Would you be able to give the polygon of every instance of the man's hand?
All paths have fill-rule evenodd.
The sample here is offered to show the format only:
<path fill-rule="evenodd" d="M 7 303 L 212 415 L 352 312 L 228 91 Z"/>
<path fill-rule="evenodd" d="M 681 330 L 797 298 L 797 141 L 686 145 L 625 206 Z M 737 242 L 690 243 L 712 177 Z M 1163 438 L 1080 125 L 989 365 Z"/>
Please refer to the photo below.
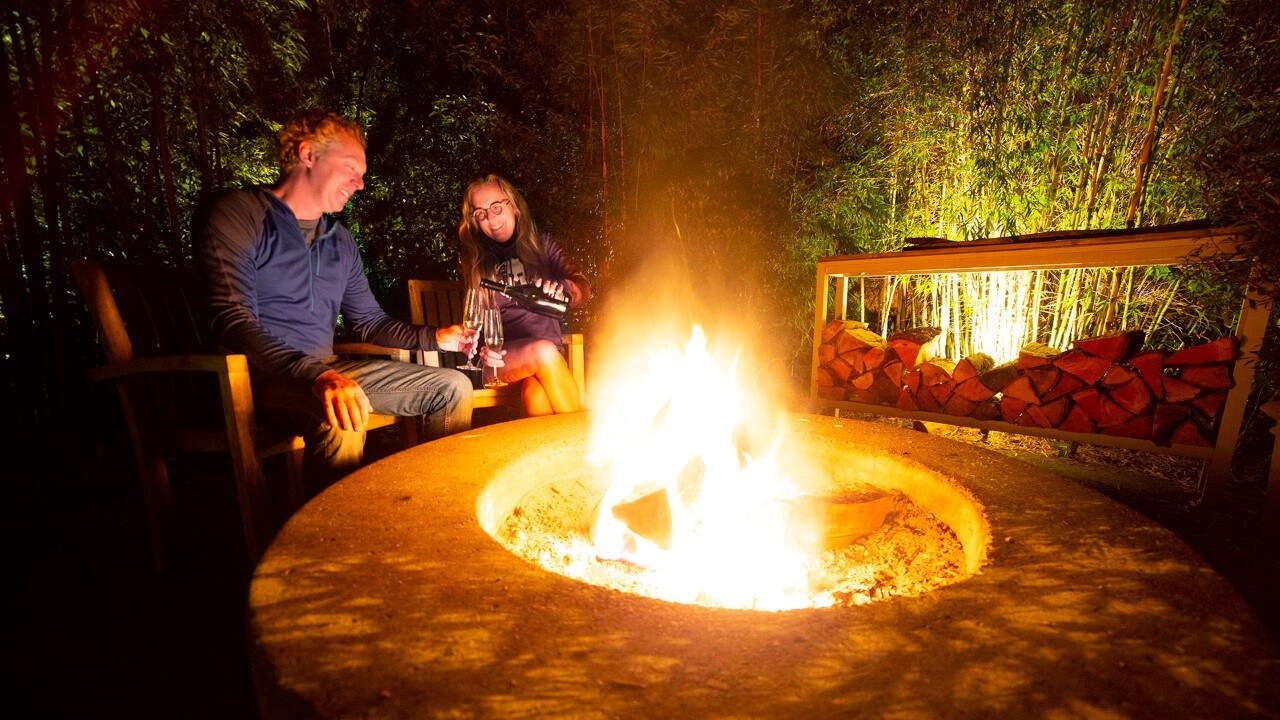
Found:
<path fill-rule="evenodd" d="M 478 331 L 474 329 L 468 329 L 459 324 L 437 329 L 436 334 L 437 343 L 440 350 L 454 352 L 465 352 L 469 350 L 473 351 Z"/>
<path fill-rule="evenodd" d="M 324 404 L 330 425 L 343 430 L 354 431 L 364 430 L 368 423 L 368 416 L 372 409 L 369 399 L 359 384 L 334 370 L 327 370 L 313 381 L 312 391 Z"/>

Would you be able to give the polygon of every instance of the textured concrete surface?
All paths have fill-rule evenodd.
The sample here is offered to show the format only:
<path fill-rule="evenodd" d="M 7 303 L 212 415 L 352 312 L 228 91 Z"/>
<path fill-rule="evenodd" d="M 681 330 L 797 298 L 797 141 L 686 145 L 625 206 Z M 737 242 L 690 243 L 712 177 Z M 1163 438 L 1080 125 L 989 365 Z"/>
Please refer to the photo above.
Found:
<path fill-rule="evenodd" d="M 892 717 L 1273 717 L 1280 713 L 1280 653 L 1239 595 L 1180 540 L 1127 507 L 1030 465 L 960 443 L 885 426 L 818 416 L 796 416 L 792 425 L 838 464 L 877 455 L 944 471 L 984 506 L 992 541 L 977 575 L 919 598 L 901 598 L 864 607 L 772 613 L 716 610 L 654 601 L 582 584 L 541 570 L 513 556 L 482 530 L 476 512 L 495 510 L 482 496 L 489 479 L 528 453 L 547 459 L 584 455 L 587 415 L 576 415 L 500 424 L 393 455 L 346 478 L 309 503 L 283 529 L 256 570 L 249 597 L 250 650 L 263 717 Z M 520 470 L 532 481 L 555 468 L 534 462 Z"/>

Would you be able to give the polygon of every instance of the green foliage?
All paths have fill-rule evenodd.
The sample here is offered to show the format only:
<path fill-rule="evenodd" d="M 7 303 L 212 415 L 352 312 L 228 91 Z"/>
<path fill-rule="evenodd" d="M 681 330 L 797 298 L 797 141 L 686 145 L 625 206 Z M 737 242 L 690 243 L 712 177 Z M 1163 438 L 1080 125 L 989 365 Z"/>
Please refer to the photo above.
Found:
<path fill-rule="evenodd" d="M 1272 277 L 1280 270 L 1280 125 L 1279 10 L 1266 0 L 1190 4 L 1173 50 L 1166 94 L 1157 108 L 1154 99 L 1177 22 L 1178 3 L 1131 0 L 1087 3 L 890 0 L 672 3 L 665 0 L 571 0 L 562 4 L 448 0 L 231 0 L 152 3 L 139 0 L 16 0 L 7 5 L 0 36 L 12 101 L 0 106 L 0 247 L 0 383 L 29 410 L 32 427 L 69 413 L 95 351 L 80 302 L 70 286 L 65 260 L 79 253 L 191 262 L 188 223 L 198 199 L 215 188 L 273 181 L 273 134 L 286 117 L 308 106 L 332 107 L 364 122 L 369 136 L 367 187 L 343 216 L 363 247 L 372 283 L 389 309 L 401 308 L 405 279 L 454 273 L 460 193 L 468 180 L 492 171 L 508 176 L 528 197 L 539 221 L 582 263 L 602 293 L 645 267 L 639 260 L 661 247 L 791 357 L 798 375 L 806 372 L 816 261 L 824 255 L 894 251 L 910 236 L 969 238 L 1063 229 L 1124 227 L 1137 191 L 1136 226 L 1207 217 L 1219 223 L 1250 221 L 1260 228 L 1254 250 Z M 1240 283 L 1224 265 L 1212 280 L 1151 273 L 1134 278 L 1134 310 L 1159 306 L 1175 281 L 1186 296 L 1169 304 L 1158 329 L 1171 343 L 1201 336 L 1232 316 L 1223 282 Z M 1141 183 L 1137 176 L 1148 140 L 1154 141 Z"/>

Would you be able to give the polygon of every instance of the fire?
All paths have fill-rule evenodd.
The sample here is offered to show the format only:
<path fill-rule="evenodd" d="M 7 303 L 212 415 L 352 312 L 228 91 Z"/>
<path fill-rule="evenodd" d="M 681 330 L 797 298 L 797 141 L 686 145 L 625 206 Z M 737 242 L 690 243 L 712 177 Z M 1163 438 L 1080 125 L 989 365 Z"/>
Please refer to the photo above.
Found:
<path fill-rule="evenodd" d="M 653 350 L 607 389 L 595 411 L 588 462 L 606 472 L 611 479 L 593 521 L 592 540 L 600 559 L 628 561 L 650 569 L 656 595 L 674 601 L 743 608 L 780 610 L 811 606 L 806 566 L 812 550 L 787 541 L 792 502 L 801 492 L 779 467 L 777 433 L 758 431 L 772 424 L 755 395 L 743 391 L 737 376 L 738 356 L 724 364 L 709 350 L 704 330 L 694 325 L 687 347 Z"/>

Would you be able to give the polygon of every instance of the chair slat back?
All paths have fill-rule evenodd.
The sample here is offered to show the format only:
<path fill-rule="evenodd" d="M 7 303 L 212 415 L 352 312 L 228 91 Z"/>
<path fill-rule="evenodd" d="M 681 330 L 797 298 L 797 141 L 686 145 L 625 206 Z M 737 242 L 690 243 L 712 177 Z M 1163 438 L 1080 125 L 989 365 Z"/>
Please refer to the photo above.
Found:
<path fill-rule="evenodd" d="M 136 358 L 183 354 L 215 353 L 198 280 L 192 273 L 161 266 L 132 263 L 77 260 L 72 267 L 97 327 L 108 363 L 127 362 Z M 134 386 L 147 394 L 150 406 L 160 409 L 162 427 L 216 426 L 221 424 L 221 401 L 216 379 L 211 376 L 186 375 L 181 377 L 156 376 Z"/>
<path fill-rule="evenodd" d="M 411 321 L 417 324 L 424 324 L 437 327 L 462 323 L 462 292 L 460 283 L 453 281 L 444 281 L 409 279 L 409 286 Z"/>

